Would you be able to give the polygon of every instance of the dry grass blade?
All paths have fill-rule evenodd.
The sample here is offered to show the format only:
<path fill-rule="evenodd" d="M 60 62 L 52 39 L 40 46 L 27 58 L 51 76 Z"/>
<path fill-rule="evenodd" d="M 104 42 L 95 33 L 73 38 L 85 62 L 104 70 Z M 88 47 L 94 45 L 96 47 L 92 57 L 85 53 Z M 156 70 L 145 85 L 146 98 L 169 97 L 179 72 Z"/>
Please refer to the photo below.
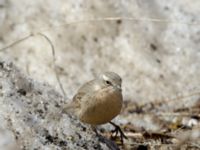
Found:
<path fill-rule="evenodd" d="M 1 49 L 0 48 L 0 52 L 7 50 L 7 49 L 12 47 L 18 44 L 19 44 L 24 41 L 29 39 L 30 38 L 34 36 L 38 36 L 37 35 L 41 36 L 50 44 L 52 53 L 53 66 L 55 73 L 57 82 L 58 82 L 60 88 L 65 99 L 67 98 L 66 95 L 65 91 L 64 90 L 63 85 L 62 85 L 58 74 L 57 72 L 56 65 L 55 61 L 56 63 L 55 49 L 53 43 L 51 41 L 45 34 L 41 33 L 34 33 L 36 34 L 31 33 L 31 34 L 21 39 L 16 41 Z"/>

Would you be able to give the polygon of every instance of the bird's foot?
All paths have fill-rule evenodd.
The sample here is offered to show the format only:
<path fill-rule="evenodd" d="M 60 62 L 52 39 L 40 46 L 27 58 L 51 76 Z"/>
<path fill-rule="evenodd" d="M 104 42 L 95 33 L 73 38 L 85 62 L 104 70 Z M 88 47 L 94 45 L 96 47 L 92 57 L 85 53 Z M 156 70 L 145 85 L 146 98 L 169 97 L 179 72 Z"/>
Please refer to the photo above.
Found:
<path fill-rule="evenodd" d="M 111 132 L 116 135 L 112 135 L 113 138 L 116 138 L 119 132 L 120 136 L 120 140 L 123 145 L 123 140 L 128 138 L 127 137 L 126 135 L 125 135 L 120 127 L 121 126 L 119 126 L 114 123 L 110 121 L 109 123 L 115 127 L 115 129 L 111 131 Z"/>

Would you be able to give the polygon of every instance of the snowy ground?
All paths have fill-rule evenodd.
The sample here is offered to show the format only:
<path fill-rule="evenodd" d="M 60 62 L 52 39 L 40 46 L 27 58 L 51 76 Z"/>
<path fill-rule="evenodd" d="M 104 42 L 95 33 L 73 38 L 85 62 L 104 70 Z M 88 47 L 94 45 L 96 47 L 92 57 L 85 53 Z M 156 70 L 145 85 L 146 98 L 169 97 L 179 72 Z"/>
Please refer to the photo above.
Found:
<path fill-rule="evenodd" d="M 54 0 L 42 1 L 36 0 L 32 1 L 22 0 L 18 1 L 12 0 L 0 0 L 0 49 L 30 34 L 40 32 L 48 36 L 54 45 L 56 52 L 56 63 L 60 78 L 69 99 L 75 94 L 78 87 L 95 76 L 104 71 L 114 71 L 121 75 L 123 79 L 123 90 L 124 100 L 128 102 L 145 103 L 158 100 L 174 98 L 178 95 L 187 95 L 191 93 L 200 91 L 200 34 L 199 1 L 180 0 L 176 1 L 143 0 L 127 1 L 121 0 L 95 1 L 89 0 L 85 1 L 63 0 L 58 1 Z M 23 42 L 0 53 L 0 59 L 8 62 L 12 62 L 25 74 L 36 81 L 49 84 L 58 91 L 60 91 L 53 68 L 51 50 L 49 43 L 42 36 L 35 36 Z M 135 20 L 95 21 L 89 21 L 87 20 L 108 17 L 130 17 Z M 190 97 L 183 102 L 176 101 L 170 108 L 186 106 L 186 108 L 195 97 Z M 134 118 L 133 115 L 126 115 L 122 112 L 121 116 L 116 121 L 123 122 L 123 117 L 128 122 Z M 152 19 L 160 19 L 158 21 Z"/>

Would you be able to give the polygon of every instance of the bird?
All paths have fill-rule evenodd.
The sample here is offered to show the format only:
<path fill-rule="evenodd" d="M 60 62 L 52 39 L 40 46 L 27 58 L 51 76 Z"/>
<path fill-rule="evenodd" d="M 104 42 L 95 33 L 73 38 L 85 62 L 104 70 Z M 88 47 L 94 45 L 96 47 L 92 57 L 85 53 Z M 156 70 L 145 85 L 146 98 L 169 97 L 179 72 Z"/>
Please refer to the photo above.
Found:
<path fill-rule="evenodd" d="M 120 131 L 120 136 L 123 143 L 123 138 L 126 138 L 120 127 L 111 121 L 113 119 L 119 114 L 120 114 L 122 108 L 123 102 L 122 90 L 121 86 L 122 84 L 122 80 L 120 76 L 116 73 L 112 72 L 104 72 L 97 77 L 92 80 L 87 82 L 80 87 L 70 103 L 69 103 L 64 107 L 63 112 L 66 113 L 71 113 L 75 115 L 81 122 L 86 123 L 92 126 L 93 127 L 95 127 L 102 124 L 108 123 L 112 124 L 115 128 L 116 135 Z M 97 134 L 96 130 L 95 131 Z"/>

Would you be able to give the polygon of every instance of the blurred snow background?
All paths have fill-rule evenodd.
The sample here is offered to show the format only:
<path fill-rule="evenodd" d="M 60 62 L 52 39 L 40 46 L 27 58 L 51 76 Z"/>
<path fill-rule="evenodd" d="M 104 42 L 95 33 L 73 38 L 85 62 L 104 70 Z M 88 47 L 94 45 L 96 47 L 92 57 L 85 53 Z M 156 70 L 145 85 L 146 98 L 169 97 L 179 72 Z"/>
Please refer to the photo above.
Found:
<path fill-rule="evenodd" d="M 177 1 L 171 0 L 166 1 L 154 0 L 116 0 L 118 1 L 110 0 L 95 1 L 89 0 L 50 0 L 44 1 L 36 0 L 32 1 L 22 0 L 18 1 L 12 0 L 0 0 L 0 49 L 32 33 L 40 32 L 48 36 L 54 45 L 56 52 L 56 63 L 60 78 L 68 97 L 71 98 L 82 84 L 104 71 L 113 71 L 119 74 L 123 79 L 123 92 L 125 101 L 130 101 L 139 103 L 174 97 L 178 95 L 186 95 L 195 91 L 200 91 L 199 85 L 200 83 L 200 21 L 200 1 L 178 0 Z M 35 36 L 0 53 L 0 60 L 12 62 L 25 74 L 34 80 L 41 83 L 45 82 L 49 84 L 58 91 L 60 91 L 53 68 L 51 49 L 49 44 L 42 36 Z M 156 122 L 142 116 L 137 117 L 132 114 L 125 115 L 123 113 L 118 117 L 122 124 L 129 122 L 137 126 L 145 125 L 152 129 L 157 128 Z M 91 19 L 106 18 L 109 17 L 128 17 L 136 19 L 131 21 L 126 20 L 106 21 L 87 21 Z M 13 114 L 10 120 L 15 120 L 15 112 L 10 113 L 12 107 L 7 108 L 8 105 L 2 105 L 2 114 Z M 1 137 L 7 137 L 14 146 L 16 145 L 13 135 L 10 131 L 6 132 L 2 131 Z M 177 103 L 177 101 L 169 107 L 180 105 L 188 105 L 193 98 L 189 98 L 185 103 Z M 16 127 L 18 122 L 21 118 L 17 118 Z M 27 129 L 26 123 L 22 128 Z M 5 121 L 2 115 L 1 120 Z M 45 121 L 49 122 L 48 117 Z M 7 125 L 1 124 L 5 127 Z"/>
<path fill-rule="evenodd" d="M 102 0 L 104 1 L 80 0 L 76 1 L 72 0 L 52 0 L 44 1 L 36 0 L 32 1 L 22 0 L 18 1 L 12 0 L 0 0 L 0 47 L 2 48 L 13 42 L 22 38 L 33 32 L 41 32 L 48 36 L 51 40 L 56 50 L 56 64 L 63 85 L 68 97 L 71 98 L 74 94 L 79 86 L 103 71 L 113 71 L 121 75 L 123 79 L 123 91 L 125 100 L 145 102 L 168 97 L 173 97 L 179 93 L 183 94 L 189 91 L 198 90 L 200 81 L 200 26 L 199 28 L 200 1 L 179 0 L 177 1 L 170 0 L 166 1 L 152 0 L 131 0 L 127 1 L 123 0 Z M 39 36 L 35 36 L 5 51 L 0 53 L 0 59 L 13 62 L 28 75 L 37 81 L 49 83 L 59 91 L 58 85 L 52 65 L 52 59 L 50 46 L 45 39 Z M 133 21 L 122 20 L 118 21 L 86 21 L 92 18 L 105 18 L 108 17 L 131 17 L 139 20 Z M 146 21 L 142 19 L 153 19 L 164 20 L 160 22 Z M 71 22 L 78 22 L 67 25 L 62 25 Z M 78 20 L 86 20 L 81 22 Z"/>

